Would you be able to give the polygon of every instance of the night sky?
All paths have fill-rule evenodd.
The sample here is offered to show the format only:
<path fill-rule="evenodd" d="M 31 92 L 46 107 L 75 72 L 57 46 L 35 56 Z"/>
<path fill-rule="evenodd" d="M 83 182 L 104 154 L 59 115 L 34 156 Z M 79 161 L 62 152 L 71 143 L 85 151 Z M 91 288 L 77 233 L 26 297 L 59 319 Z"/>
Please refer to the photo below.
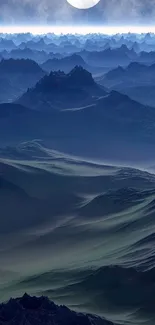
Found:
<path fill-rule="evenodd" d="M 80 24 L 95 25 L 110 24 L 108 25 L 116 24 L 120 25 L 129 24 L 154 24 L 155 12 L 155 0 L 101 0 L 99 4 L 95 7 L 87 10 L 79 10 L 72 7 L 68 4 L 66 0 L 0 0 L 0 16 L 1 24 L 9 25 L 12 24 L 20 25 L 23 24 L 37 24 L 67 25 L 71 24 L 80 25 Z"/>

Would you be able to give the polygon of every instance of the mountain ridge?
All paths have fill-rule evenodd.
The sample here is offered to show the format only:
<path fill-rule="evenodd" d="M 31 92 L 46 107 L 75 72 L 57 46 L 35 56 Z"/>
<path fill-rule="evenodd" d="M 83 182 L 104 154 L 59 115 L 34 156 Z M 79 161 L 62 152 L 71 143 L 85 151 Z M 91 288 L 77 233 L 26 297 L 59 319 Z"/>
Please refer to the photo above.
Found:
<path fill-rule="evenodd" d="M 24 104 L 29 107 L 37 109 L 37 108 L 46 110 L 46 108 L 55 107 L 59 109 L 68 108 L 74 108 L 92 104 L 93 99 L 94 97 L 105 96 L 107 93 L 103 86 L 98 85 L 94 80 L 91 73 L 86 70 L 80 66 L 75 66 L 70 72 L 66 74 L 62 71 L 53 71 L 48 75 L 39 80 L 39 82 L 32 88 L 27 91 L 16 103 Z"/>
<path fill-rule="evenodd" d="M 79 325 L 77 324 L 84 325 L 117 325 L 107 320 L 95 315 L 89 314 L 78 313 L 74 311 L 72 311 L 64 305 L 58 306 L 51 301 L 47 297 L 41 296 L 43 297 L 38 297 L 34 296 L 32 297 L 25 293 L 23 297 L 14 299 L 12 298 L 5 304 L 0 304 L 0 325 L 8 324 L 11 325 L 15 324 L 18 325 L 25 324 L 36 325 L 55 325 L 53 324 L 62 325 Z"/>
<path fill-rule="evenodd" d="M 155 85 L 155 64 L 147 65 L 142 63 L 136 62 L 132 62 L 126 67 L 122 67 L 120 66 L 112 70 L 111 70 L 101 77 L 98 77 L 96 80 L 97 82 L 110 90 L 114 89 L 115 90 L 128 95 L 130 98 L 135 100 L 145 105 L 155 107 L 155 97 L 154 93 Z"/>
<path fill-rule="evenodd" d="M 46 74 L 43 70 L 35 61 L 27 59 L 2 59 L 0 62 L 0 102 L 11 102 L 13 101 L 20 96 L 26 91 L 28 87 L 31 87 L 35 85 L 37 81 L 38 81 Z"/>

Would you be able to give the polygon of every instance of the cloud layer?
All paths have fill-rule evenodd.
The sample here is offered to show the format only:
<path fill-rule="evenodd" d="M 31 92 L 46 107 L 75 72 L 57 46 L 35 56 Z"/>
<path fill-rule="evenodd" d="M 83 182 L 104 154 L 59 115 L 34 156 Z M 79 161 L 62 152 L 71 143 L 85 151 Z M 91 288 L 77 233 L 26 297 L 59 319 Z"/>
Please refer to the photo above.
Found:
<path fill-rule="evenodd" d="M 80 10 L 76 9 L 69 5 L 66 0 L 20 0 L 0 0 L 0 22 L 6 24 L 14 23 L 19 24 L 32 24 L 49 23 L 55 25 L 78 23 L 99 24 L 106 24 L 107 22 L 110 24 L 125 24 L 123 23 L 129 24 L 150 23 L 154 24 L 155 10 L 155 0 L 101 0 L 99 4 L 95 7 L 88 10 Z"/>

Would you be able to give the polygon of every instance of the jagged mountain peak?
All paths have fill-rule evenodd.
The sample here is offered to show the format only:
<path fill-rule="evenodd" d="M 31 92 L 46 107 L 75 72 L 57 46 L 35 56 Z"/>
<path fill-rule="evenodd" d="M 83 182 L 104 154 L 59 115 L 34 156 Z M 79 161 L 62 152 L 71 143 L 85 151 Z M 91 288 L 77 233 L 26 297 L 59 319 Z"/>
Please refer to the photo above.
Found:
<path fill-rule="evenodd" d="M 106 320 L 97 316 L 89 314 L 77 313 L 71 310 L 64 305 L 58 306 L 53 302 L 48 299 L 48 298 L 43 296 L 39 297 L 34 296 L 32 297 L 25 293 L 21 298 L 11 299 L 5 304 L 0 304 L 0 325 L 8 324 L 11 325 L 17 324 L 16 325 L 26 324 L 33 325 L 55 325 L 53 324 L 62 325 L 93 325 L 114 325 L 113 323 Z"/>
<path fill-rule="evenodd" d="M 74 83 L 78 83 L 88 85 L 93 85 L 95 83 L 91 73 L 89 72 L 81 66 L 75 66 L 70 72 L 68 75 L 68 79 L 69 77 Z"/>
<path fill-rule="evenodd" d="M 75 66 L 75 68 L 71 70 L 68 74 L 66 74 L 62 71 L 51 71 L 51 73 L 40 80 L 36 85 L 35 90 L 46 92 L 50 91 L 54 88 L 61 89 L 62 91 L 62 88 L 71 88 L 79 86 L 86 86 L 84 87 L 95 85 L 95 82 L 91 74 L 81 66 Z"/>

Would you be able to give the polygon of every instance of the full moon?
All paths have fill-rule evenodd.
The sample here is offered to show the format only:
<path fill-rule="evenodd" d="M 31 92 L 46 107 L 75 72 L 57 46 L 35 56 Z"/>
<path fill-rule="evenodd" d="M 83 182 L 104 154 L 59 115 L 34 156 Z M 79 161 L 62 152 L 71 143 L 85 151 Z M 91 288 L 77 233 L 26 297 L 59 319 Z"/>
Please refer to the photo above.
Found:
<path fill-rule="evenodd" d="M 93 7 L 99 3 L 101 1 L 99 0 L 67 0 L 68 3 L 74 7 L 80 9 L 87 9 Z"/>

